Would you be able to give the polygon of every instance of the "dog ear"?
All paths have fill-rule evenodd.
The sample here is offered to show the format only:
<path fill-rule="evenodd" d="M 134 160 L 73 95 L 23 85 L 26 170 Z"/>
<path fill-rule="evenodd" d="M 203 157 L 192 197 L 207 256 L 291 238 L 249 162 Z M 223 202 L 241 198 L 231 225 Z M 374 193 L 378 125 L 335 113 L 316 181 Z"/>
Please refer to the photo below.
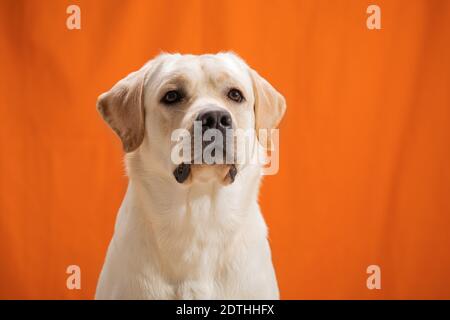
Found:
<path fill-rule="evenodd" d="M 250 71 L 253 84 L 253 89 L 255 97 L 255 102 L 254 106 L 256 129 L 260 143 L 264 144 L 262 140 L 260 129 L 264 129 L 267 133 L 267 137 L 265 140 L 268 144 L 270 141 L 271 129 L 277 128 L 283 117 L 286 110 L 286 102 L 284 97 L 268 82 L 255 71 L 251 69 Z"/>
<path fill-rule="evenodd" d="M 119 137 L 122 141 L 123 149 L 127 153 L 136 150 L 141 144 L 144 138 L 145 131 L 144 122 L 143 89 L 146 75 L 148 68 L 147 64 L 139 70 L 130 74 L 112 87 L 109 91 L 102 94 L 98 97 L 97 104 L 97 109 L 103 118 Z"/>

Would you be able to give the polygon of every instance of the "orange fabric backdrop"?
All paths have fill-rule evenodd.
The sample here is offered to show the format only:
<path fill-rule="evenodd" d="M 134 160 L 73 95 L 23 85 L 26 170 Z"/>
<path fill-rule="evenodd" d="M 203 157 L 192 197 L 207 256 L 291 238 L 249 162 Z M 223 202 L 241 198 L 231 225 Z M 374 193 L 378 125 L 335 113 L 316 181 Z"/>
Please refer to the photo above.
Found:
<path fill-rule="evenodd" d="M 160 51 L 198 53 L 234 50 L 286 96 L 289 111 L 281 126 L 281 165 L 279 175 L 267 177 L 262 188 L 261 203 L 269 228 L 274 260 L 282 298 L 450 298 L 450 1 L 425 0 L 383 1 L 255 1 L 229 0 L 106 1 L 2 0 L 0 4 L 0 176 L 0 298 L 92 298 L 116 217 L 127 183 L 122 170 L 122 154 L 119 141 L 98 115 L 95 106 L 97 96 Z M 382 30 L 372 31 L 366 28 L 366 7 L 373 2 L 382 9 Z M 66 289 L 66 267 L 72 264 L 80 265 L 82 274 L 82 290 Z M 372 264 L 380 265 L 382 274 L 382 290 L 366 289 L 366 267 Z M 81 30 L 67 30 L 66 9 L 72 3 L 81 7 Z"/>

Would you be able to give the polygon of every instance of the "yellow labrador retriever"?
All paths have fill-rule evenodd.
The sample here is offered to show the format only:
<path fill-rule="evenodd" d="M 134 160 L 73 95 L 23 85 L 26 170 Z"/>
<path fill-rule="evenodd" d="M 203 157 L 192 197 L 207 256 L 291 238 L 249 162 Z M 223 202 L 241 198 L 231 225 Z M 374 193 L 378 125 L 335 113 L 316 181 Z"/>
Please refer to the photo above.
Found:
<path fill-rule="evenodd" d="M 260 138 L 260 130 L 269 130 L 277 127 L 284 114 L 286 106 L 284 97 L 236 55 L 231 53 L 200 55 L 163 54 L 150 61 L 139 70 L 130 74 L 98 99 L 97 108 L 104 119 L 120 138 L 126 153 L 125 160 L 129 183 L 126 194 L 118 214 L 114 233 L 98 283 L 96 299 L 279 299 L 279 292 L 272 262 L 266 227 L 257 200 L 262 171 L 259 153 L 265 147 Z M 245 148 L 243 140 L 228 133 L 246 131 Z"/>

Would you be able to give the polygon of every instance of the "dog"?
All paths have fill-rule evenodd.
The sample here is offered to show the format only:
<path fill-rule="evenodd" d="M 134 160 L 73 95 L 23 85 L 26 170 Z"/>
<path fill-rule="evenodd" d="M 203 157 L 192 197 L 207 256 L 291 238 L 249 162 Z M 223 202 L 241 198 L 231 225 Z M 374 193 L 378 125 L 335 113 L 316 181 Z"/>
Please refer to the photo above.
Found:
<path fill-rule="evenodd" d="M 217 54 L 191 55 L 163 53 L 117 83 L 107 92 L 100 95 L 97 101 L 97 108 L 104 120 L 120 138 L 125 154 L 125 164 L 129 184 L 117 218 L 113 237 L 110 243 L 96 289 L 95 299 L 279 299 L 279 291 L 267 236 L 267 228 L 257 201 L 263 166 L 259 161 L 253 162 L 264 147 L 259 132 L 277 128 L 286 110 L 285 98 L 235 53 L 222 52 Z M 199 123 L 201 136 L 209 129 L 222 133 L 240 129 L 252 132 L 247 136 L 248 148 L 239 152 L 239 145 L 229 146 L 226 142 L 202 141 L 200 147 L 215 146 L 217 150 L 231 155 L 232 161 L 206 163 L 188 151 L 195 161 L 173 162 L 174 147 L 181 143 L 173 140 L 173 132 L 182 129 L 192 134 L 194 125 Z M 238 163 L 236 159 L 244 154 L 243 160 Z M 237 140 L 233 137 L 227 141 Z"/>

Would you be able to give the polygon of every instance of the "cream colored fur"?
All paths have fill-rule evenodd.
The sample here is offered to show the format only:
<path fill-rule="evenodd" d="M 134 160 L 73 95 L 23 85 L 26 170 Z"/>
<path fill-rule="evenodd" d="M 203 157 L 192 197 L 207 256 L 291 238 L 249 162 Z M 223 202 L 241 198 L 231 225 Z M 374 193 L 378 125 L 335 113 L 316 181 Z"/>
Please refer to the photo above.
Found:
<path fill-rule="evenodd" d="M 235 54 L 221 53 L 216 55 L 193 55 L 163 54 L 146 64 L 143 68 L 129 76 L 99 98 L 98 107 L 104 118 L 121 138 L 126 153 L 125 161 L 130 183 L 118 214 L 114 232 L 97 286 L 96 299 L 279 299 L 279 293 L 267 237 L 267 229 L 258 204 L 258 193 L 261 177 L 261 165 L 246 163 L 239 165 L 235 181 L 231 184 L 224 181 L 228 166 L 194 166 L 189 181 L 179 184 L 173 176 L 175 166 L 170 157 L 174 143 L 170 139 L 172 131 L 178 128 L 189 128 L 197 114 L 204 108 L 212 105 L 228 110 L 237 126 L 244 129 L 276 126 L 282 118 L 285 108 L 284 98 Z M 159 103 L 162 94 L 181 83 L 186 87 L 189 97 L 182 105 L 170 108 Z M 244 93 L 246 101 L 239 105 L 228 100 L 224 92 L 229 86 L 238 87 Z M 251 139 L 252 147 L 248 152 L 249 159 L 254 159 L 261 147 L 255 134 Z"/>

